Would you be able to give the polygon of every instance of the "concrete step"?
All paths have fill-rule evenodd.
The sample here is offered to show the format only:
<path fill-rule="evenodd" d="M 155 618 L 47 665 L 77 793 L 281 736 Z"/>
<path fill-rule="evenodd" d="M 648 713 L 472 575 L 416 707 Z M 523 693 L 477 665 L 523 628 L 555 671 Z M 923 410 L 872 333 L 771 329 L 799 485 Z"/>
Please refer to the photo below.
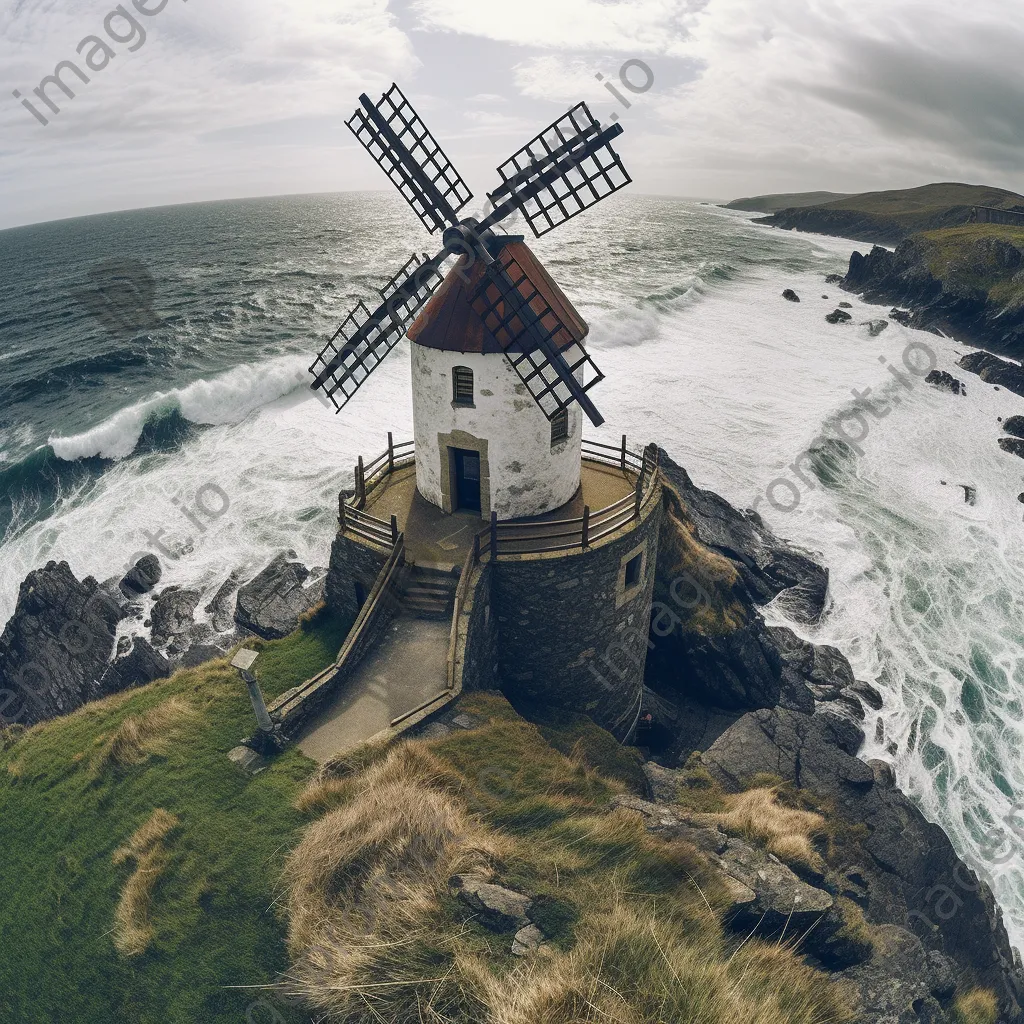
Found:
<path fill-rule="evenodd" d="M 458 581 L 457 577 L 448 571 L 415 565 L 411 568 L 403 590 L 402 607 L 409 614 L 419 618 L 430 618 L 435 619 L 450 618 L 454 604 L 454 596 Z"/>

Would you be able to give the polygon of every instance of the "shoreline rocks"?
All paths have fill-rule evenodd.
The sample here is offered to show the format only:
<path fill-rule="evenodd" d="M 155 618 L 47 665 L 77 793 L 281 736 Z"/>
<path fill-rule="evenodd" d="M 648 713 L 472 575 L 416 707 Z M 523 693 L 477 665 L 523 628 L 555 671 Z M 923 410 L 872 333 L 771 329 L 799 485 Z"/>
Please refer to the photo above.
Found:
<path fill-rule="evenodd" d="M 234 620 L 242 627 L 266 639 L 281 639 L 297 628 L 299 618 L 324 599 L 324 575 L 314 575 L 305 565 L 294 560 L 295 552 L 282 552 L 254 578 L 238 589 Z"/>

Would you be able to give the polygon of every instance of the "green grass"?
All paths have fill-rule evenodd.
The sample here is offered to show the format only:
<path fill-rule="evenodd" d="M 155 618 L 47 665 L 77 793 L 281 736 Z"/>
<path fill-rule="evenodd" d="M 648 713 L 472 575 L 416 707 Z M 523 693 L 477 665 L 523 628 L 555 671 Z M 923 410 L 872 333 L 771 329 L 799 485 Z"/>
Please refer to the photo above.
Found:
<path fill-rule="evenodd" d="M 265 697 L 269 701 L 310 678 L 334 662 L 352 623 L 339 620 L 322 609 L 289 636 L 279 640 L 268 641 L 253 637 L 241 646 L 259 651 L 261 655 L 254 666 Z"/>
<path fill-rule="evenodd" d="M 230 987 L 268 985 L 287 967 L 282 925 L 273 906 L 283 860 L 297 839 L 303 819 L 292 806 L 314 766 L 293 748 L 262 773 L 251 778 L 226 759 L 226 753 L 254 728 L 251 708 L 237 673 L 222 659 L 88 706 L 69 716 L 31 728 L 0 753 L 0 1019 L 30 1024 L 240 1024 L 260 992 Z M 112 856 L 160 808 L 177 817 L 181 824 L 164 840 L 169 859 L 151 897 L 152 945 L 131 959 L 116 952 L 112 937 L 115 910 L 133 865 L 114 866 Z M 343 624 L 319 620 L 282 641 L 250 643 L 263 649 L 257 668 L 269 699 L 331 663 L 344 636 Z M 181 722 L 172 741 L 138 765 L 120 765 L 96 756 L 129 715 L 137 717 L 172 698 L 188 703 L 197 713 Z M 275 1005 L 287 1024 L 310 1019 L 280 1003 Z"/>
<path fill-rule="evenodd" d="M 1007 244 L 1024 253 L 1024 227 L 993 224 L 971 224 L 957 227 L 925 232 L 919 236 L 919 243 L 923 246 L 929 272 L 948 287 L 983 292 L 992 303 L 1013 308 L 1024 305 L 1024 278 L 1021 267 L 1009 268 L 1000 260 Z"/>

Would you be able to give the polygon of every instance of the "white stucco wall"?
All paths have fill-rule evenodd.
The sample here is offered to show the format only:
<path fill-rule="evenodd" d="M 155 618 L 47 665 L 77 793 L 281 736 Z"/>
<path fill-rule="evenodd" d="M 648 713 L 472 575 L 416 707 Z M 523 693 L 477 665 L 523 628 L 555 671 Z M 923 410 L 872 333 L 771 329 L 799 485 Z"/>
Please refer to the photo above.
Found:
<path fill-rule="evenodd" d="M 568 410 L 569 439 L 551 448 L 551 425 L 502 353 L 486 354 L 444 351 L 411 344 L 414 428 L 418 490 L 425 499 L 449 511 L 444 488 L 448 450 L 441 450 L 439 436 L 459 432 L 486 443 L 487 477 L 482 482 L 482 503 L 485 517 L 493 508 L 501 519 L 535 515 L 554 509 L 571 499 L 579 487 L 583 413 L 575 403 Z M 454 366 L 468 366 L 474 373 L 474 403 L 472 407 L 452 405 L 452 370 Z M 477 446 L 467 441 L 453 446 L 473 449 Z"/>

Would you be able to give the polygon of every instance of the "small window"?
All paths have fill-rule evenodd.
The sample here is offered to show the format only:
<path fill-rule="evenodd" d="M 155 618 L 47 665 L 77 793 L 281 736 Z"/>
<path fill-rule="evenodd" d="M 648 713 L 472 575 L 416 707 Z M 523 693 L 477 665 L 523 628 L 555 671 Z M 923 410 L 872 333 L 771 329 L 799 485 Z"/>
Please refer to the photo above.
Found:
<path fill-rule="evenodd" d="M 553 446 L 568 439 L 568 410 L 562 409 L 555 414 L 551 421 L 551 445 Z"/>
<path fill-rule="evenodd" d="M 627 562 L 625 567 L 624 586 L 627 590 L 639 584 L 641 577 L 642 563 L 643 555 L 641 553 L 636 555 Z"/>
<path fill-rule="evenodd" d="M 473 405 L 474 401 L 473 384 L 473 372 L 470 368 L 463 366 L 457 366 L 452 369 L 453 392 L 453 403 L 459 405 Z"/>

